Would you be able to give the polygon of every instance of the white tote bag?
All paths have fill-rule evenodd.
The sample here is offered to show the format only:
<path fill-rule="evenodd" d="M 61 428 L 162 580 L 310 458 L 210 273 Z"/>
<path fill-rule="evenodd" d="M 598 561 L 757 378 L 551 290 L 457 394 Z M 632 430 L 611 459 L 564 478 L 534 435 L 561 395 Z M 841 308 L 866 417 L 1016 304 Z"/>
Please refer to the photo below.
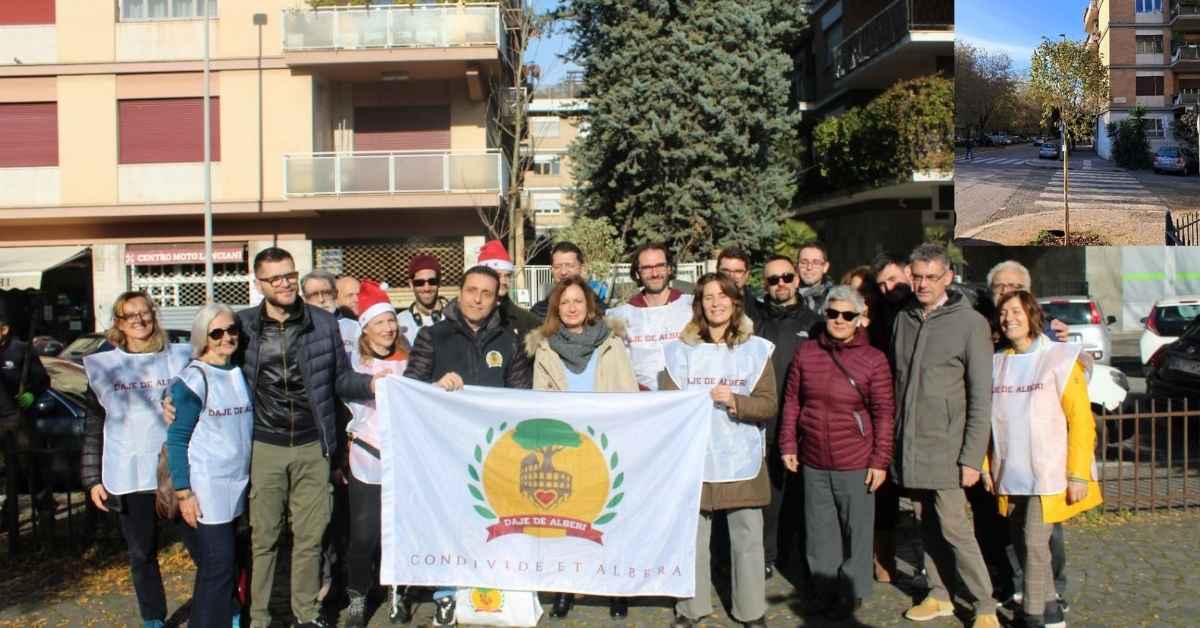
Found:
<path fill-rule="evenodd" d="M 481 588 L 459 588 L 456 593 L 455 620 L 460 624 L 498 626 L 509 626 L 532 627 L 537 625 L 544 612 L 535 591 L 515 591 Z"/>

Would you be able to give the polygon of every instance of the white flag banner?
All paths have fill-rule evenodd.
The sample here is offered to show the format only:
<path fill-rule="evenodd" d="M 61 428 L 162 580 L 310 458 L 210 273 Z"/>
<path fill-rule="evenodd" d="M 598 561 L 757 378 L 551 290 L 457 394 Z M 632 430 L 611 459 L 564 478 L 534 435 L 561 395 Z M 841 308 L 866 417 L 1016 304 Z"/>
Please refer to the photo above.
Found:
<path fill-rule="evenodd" d="M 707 392 L 605 393 L 540 392 L 471 386 L 449 393 L 430 385 L 395 376 L 380 381 L 377 394 L 382 430 L 382 583 L 612 595 L 694 596 L 695 548 L 703 470 L 710 432 L 712 403 Z"/>

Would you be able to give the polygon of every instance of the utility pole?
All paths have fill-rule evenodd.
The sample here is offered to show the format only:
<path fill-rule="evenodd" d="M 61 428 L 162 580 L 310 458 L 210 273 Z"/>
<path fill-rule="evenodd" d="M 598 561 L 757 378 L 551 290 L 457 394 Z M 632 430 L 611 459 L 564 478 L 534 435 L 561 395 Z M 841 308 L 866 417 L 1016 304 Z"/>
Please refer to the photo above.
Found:
<path fill-rule="evenodd" d="M 1064 227 L 1064 246 L 1069 246 L 1071 233 L 1070 226 L 1069 193 L 1068 151 L 1069 147 L 1067 137 L 1067 125 L 1064 117 L 1060 122 L 1060 129 L 1062 145 L 1063 179 L 1064 183 L 1063 190 L 1063 195 L 1065 215 Z"/>
<path fill-rule="evenodd" d="M 208 12 L 210 7 L 208 0 L 200 0 L 203 25 L 203 147 L 203 196 L 204 218 L 205 272 L 205 294 L 207 303 L 213 303 L 215 298 L 213 258 L 213 220 L 211 190 L 211 148 L 210 73 L 210 20 Z"/>

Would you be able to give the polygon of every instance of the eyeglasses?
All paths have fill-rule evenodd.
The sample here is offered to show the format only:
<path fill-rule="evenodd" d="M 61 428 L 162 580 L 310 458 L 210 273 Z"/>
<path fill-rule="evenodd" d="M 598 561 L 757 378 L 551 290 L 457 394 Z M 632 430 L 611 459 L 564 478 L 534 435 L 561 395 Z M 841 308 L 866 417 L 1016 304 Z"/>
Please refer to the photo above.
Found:
<path fill-rule="evenodd" d="M 214 341 L 219 341 L 227 335 L 228 335 L 232 338 L 237 338 L 239 335 L 239 331 L 234 325 L 226 328 L 216 328 L 209 331 L 207 336 Z"/>
<path fill-rule="evenodd" d="M 668 264 L 664 263 L 658 263 L 660 264 L 639 266 L 638 269 L 639 273 L 647 273 L 653 271 L 664 271 L 668 268 Z"/>
<path fill-rule="evenodd" d="M 766 277 L 766 284 L 769 286 L 774 286 L 780 283 L 789 284 L 795 280 L 796 276 L 794 273 L 786 273 L 781 275 L 774 275 Z"/>
<path fill-rule="evenodd" d="M 140 320 L 144 322 L 151 321 L 154 319 L 154 312 L 151 310 L 144 310 L 146 311 L 133 312 L 129 312 L 121 316 L 117 316 L 118 319 L 125 321 Z"/>
<path fill-rule="evenodd" d="M 842 311 L 830 308 L 825 310 L 826 319 L 834 320 L 840 317 L 843 321 L 850 322 L 854 320 L 859 316 L 859 312 L 849 311 Z"/>
<path fill-rule="evenodd" d="M 730 275 L 736 275 L 738 276 L 745 275 L 748 271 L 745 269 L 720 268 L 719 271 L 721 274 Z"/>
<path fill-rule="evenodd" d="M 310 292 L 305 295 L 305 300 L 324 299 L 331 299 L 336 297 L 336 292 L 332 290 L 319 290 L 317 291 Z"/>
<path fill-rule="evenodd" d="M 427 285 L 434 286 L 438 286 L 440 283 L 440 279 L 436 277 L 425 279 L 413 279 L 412 283 L 414 287 L 423 287 Z"/>
<path fill-rule="evenodd" d="M 257 280 L 275 287 L 285 284 L 291 284 L 296 282 L 299 277 L 299 272 L 295 271 L 266 278 L 258 277 Z"/>
<path fill-rule="evenodd" d="M 823 265 L 827 262 L 824 260 L 800 260 L 797 262 L 797 266 L 803 268 L 809 268 L 818 267 Z"/>
<path fill-rule="evenodd" d="M 1025 289 L 1024 285 L 1012 283 L 996 283 L 991 286 L 991 291 L 994 293 L 1002 293 L 1007 294 L 1007 293 Z"/>
<path fill-rule="evenodd" d="M 948 271 L 944 271 L 941 273 L 936 275 L 928 274 L 924 275 L 916 274 L 911 275 L 913 284 L 919 284 L 925 282 L 931 283 L 939 281 L 945 276 Z"/>

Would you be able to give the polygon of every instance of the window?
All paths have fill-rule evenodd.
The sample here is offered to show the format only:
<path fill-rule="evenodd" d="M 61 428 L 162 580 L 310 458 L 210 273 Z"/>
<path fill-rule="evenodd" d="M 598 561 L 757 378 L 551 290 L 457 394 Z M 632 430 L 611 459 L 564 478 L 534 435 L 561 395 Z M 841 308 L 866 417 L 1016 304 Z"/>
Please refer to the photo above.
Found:
<path fill-rule="evenodd" d="M 55 24 L 55 0 L 19 0 L 21 1 L 0 2 L 0 25 L 38 25 Z"/>
<path fill-rule="evenodd" d="M 556 138 L 560 136 L 559 119 L 557 116 L 529 116 L 530 134 L 536 138 Z"/>
<path fill-rule="evenodd" d="M 172 99 L 152 99 L 122 100 L 118 102 L 119 128 L 119 164 L 168 163 L 190 163 L 203 161 L 203 107 L 201 98 L 176 98 Z M 220 131 L 219 98 L 213 97 L 210 103 L 212 161 L 220 161 Z"/>
<path fill-rule="evenodd" d="M 50 167 L 58 165 L 57 108 L 57 103 L 0 103 L 0 137 L 4 138 L 0 143 L 0 168 L 11 167 Z"/>
<path fill-rule="evenodd" d="M 825 66 L 827 67 L 833 64 L 835 60 L 836 49 L 843 39 L 843 31 L 842 24 L 840 21 L 825 32 Z"/>
<path fill-rule="evenodd" d="M 1136 10 L 1138 13 L 1157 12 L 1162 12 L 1162 0 L 1136 0 Z"/>
<path fill-rule="evenodd" d="M 1138 35 L 1136 38 L 1136 54 L 1163 54 L 1163 37 L 1160 35 Z"/>
<path fill-rule="evenodd" d="M 533 161 L 531 171 L 535 174 L 541 175 L 556 176 L 560 175 L 561 169 L 561 156 L 557 155 L 535 155 Z"/>
<path fill-rule="evenodd" d="M 532 196 L 532 204 L 535 214 L 560 214 L 562 210 L 561 194 L 557 193 L 534 193 Z"/>
<path fill-rule="evenodd" d="M 1163 120 L 1159 118 L 1147 118 L 1142 121 L 1144 131 L 1145 131 L 1147 139 L 1161 139 L 1165 138 Z"/>
<path fill-rule="evenodd" d="M 1136 96 L 1162 96 L 1164 93 L 1164 76 L 1138 76 L 1135 80 Z"/>
<path fill-rule="evenodd" d="M 120 17 L 122 21 L 188 19 L 200 18 L 204 7 L 203 0 L 120 0 Z M 217 18 L 218 0 L 208 0 L 208 8 L 207 13 L 210 18 Z"/>

